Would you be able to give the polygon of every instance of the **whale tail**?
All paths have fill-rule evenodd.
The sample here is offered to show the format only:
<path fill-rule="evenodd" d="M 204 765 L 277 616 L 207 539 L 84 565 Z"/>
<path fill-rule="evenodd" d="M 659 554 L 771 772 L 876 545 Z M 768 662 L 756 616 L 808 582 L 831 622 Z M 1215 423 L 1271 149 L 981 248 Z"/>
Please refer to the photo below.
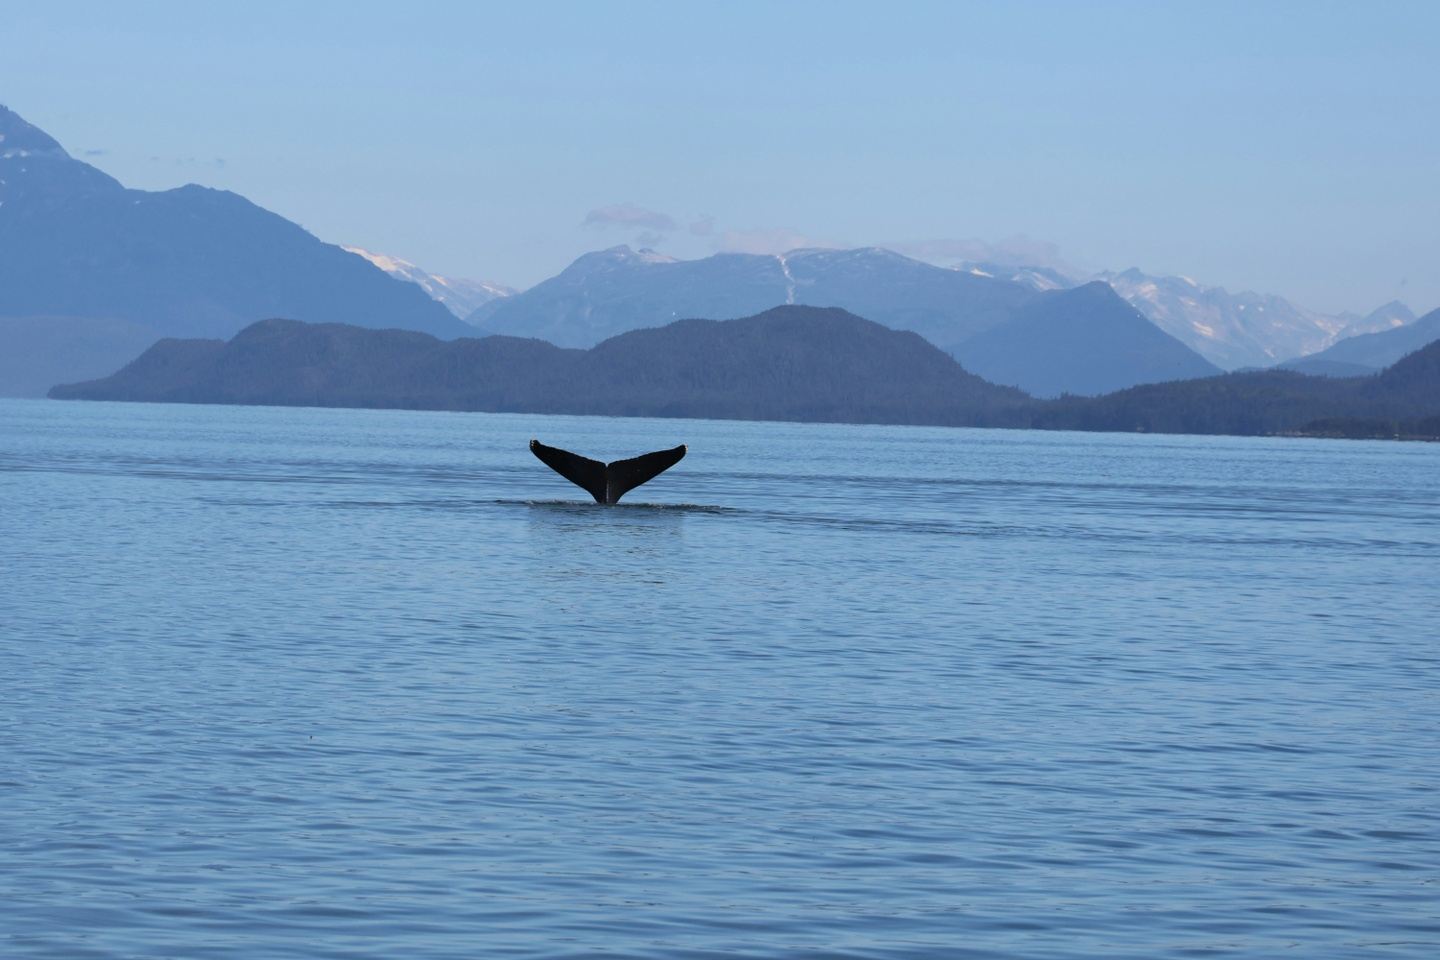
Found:
<path fill-rule="evenodd" d="M 548 446 L 532 439 L 530 449 L 535 456 L 560 475 L 588 492 L 600 504 L 615 504 L 627 492 L 643 484 L 678 463 L 687 453 L 684 445 L 606 464 L 557 448 Z"/>

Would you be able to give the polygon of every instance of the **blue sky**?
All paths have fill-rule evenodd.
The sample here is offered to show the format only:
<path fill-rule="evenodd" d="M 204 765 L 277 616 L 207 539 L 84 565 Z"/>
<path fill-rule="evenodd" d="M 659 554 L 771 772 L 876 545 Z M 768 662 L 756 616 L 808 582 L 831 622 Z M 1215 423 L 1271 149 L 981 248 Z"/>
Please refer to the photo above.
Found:
<path fill-rule="evenodd" d="M 1422 312 L 1440 303 L 1440 3 L 642 3 L 68 3 L 0 7 L 0 100 L 127 185 L 159 190 L 191 181 L 238 191 L 331 241 L 358 244 L 444 272 L 525 286 L 556 272 L 581 252 L 626 241 L 683 256 L 814 244 L 889 245 L 937 257 L 990 250 L 1096 268 L 1135 266 L 1231 287 L 1281 293 L 1313 309 L 1365 311 L 1396 297 Z"/>

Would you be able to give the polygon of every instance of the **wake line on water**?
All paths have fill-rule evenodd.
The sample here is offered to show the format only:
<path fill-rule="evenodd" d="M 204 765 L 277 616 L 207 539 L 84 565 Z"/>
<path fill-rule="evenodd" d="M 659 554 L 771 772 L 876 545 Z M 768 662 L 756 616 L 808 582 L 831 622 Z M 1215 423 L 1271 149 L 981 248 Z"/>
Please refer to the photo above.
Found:
<path fill-rule="evenodd" d="M 495 499 L 487 502 L 495 505 L 524 507 L 538 509 L 552 509 L 578 513 L 589 513 L 613 511 L 647 513 L 693 513 L 717 515 L 734 515 L 752 512 L 737 508 L 714 505 L 683 503 L 620 503 L 601 506 L 588 501 L 551 499 Z"/>
<path fill-rule="evenodd" d="M 625 503 L 606 506 L 603 510 L 593 502 L 576 500 L 440 498 L 377 500 L 373 499 L 330 499 L 324 500 L 215 497 L 196 497 L 197 502 L 212 505 L 275 508 L 368 509 L 426 509 L 467 510 L 495 506 L 552 509 L 580 514 L 592 514 L 616 511 L 631 513 L 694 513 L 718 515 L 746 514 L 754 512 L 726 506 L 684 503 Z"/>

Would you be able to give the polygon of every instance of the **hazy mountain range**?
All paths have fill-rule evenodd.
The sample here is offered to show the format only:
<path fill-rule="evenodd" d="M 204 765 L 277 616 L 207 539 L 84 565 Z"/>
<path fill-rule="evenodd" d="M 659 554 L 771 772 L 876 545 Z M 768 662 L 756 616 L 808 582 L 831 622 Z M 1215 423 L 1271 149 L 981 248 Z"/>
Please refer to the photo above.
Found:
<path fill-rule="evenodd" d="M 1279 296 L 1250 293 L 1232 294 L 1222 288 L 1203 286 L 1186 277 L 1151 277 L 1133 268 L 1119 273 L 1105 273 L 1098 276 L 1160 327 L 1224 369 L 1266 366 L 1326 347 L 1346 325 L 1343 320 L 1301 310 Z"/>
<path fill-rule="evenodd" d="M 867 315 L 893 308 L 898 298 L 875 271 L 867 282 L 883 291 L 884 303 L 866 305 L 854 290 L 836 291 L 824 275 L 824 267 L 870 267 L 881 255 L 926 268 L 951 270 L 984 279 L 999 280 L 1041 292 L 1073 288 L 1085 282 L 1053 268 L 966 262 L 945 269 L 877 248 L 846 250 L 797 250 L 773 257 L 733 254 L 748 261 L 752 271 L 741 279 L 711 258 L 685 262 L 649 250 L 633 251 L 624 246 L 585 255 L 556 277 L 543 283 L 546 303 L 537 319 L 535 305 L 492 303 L 497 285 L 488 285 L 487 305 L 466 317 L 478 328 L 526 333 L 580 346 L 619 331 L 685 316 L 738 316 L 785 293 L 785 302 L 834 303 Z M 1145 317 L 1221 369 L 1268 366 L 1320 350 L 1343 338 L 1401 326 L 1414 321 L 1414 314 L 1403 303 L 1391 302 L 1364 316 L 1322 313 L 1301 308 L 1278 296 L 1248 292 L 1235 293 L 1179 276 L 1151 276 L 1132 268 L 1122 272 L 1101 272 L 1090 279 L 1104 281 Z M 647 291 L 615 290 L 625 266 L 668 265 L 670 270 L 650 271 L 641 282 Z M 958 333 L 890 317 L 891 322 L 936 337 L 936 342 L 956 339 Z M 726 301 L 725 294 L 709 289 L 710 283 L 733 283 L 737 280 L 760 287 Z M 610 300 L 635 306 L 641 318 L 606 318 Z M 806 266 L 821 268 L 820 275 L 804 276 Z M 598 278 L 598 268 L 610 269 Z"/>
<path fill-rule="evenodd" d="M 467 319 L 484 332 L 537 337 L 566 347 L 588 347 L 627 330 L 662 325 L 681 318 L 731 319 L 751 315 L 777 305 L 838 306 L 894 329 L 913 330 L 944 350 L 1009 318 L 1014 309 L 1036 296 L 1032 289 L 1004 281 L 941 268 L 878 248 L 850 250 L 796 250 L 782 255 L 720 254 L 697 260 L 678 260 L 651 251 L 619 246 L 582 256 L 556 276 L 517 295 L 486 304 Z"/>
<path fill-rule="evenodd" d="M 65 379 L 89 367 L 97 376 L 133 358 L 135 337 L 227 336 L 260 318 L 281 315 L 316 321 L 343 321 L 364 326 L 402 326 L 444 336 L 458 336 L 470 330 L 415 285 L 394 280 L 369 263 L 230 192 L 190 185 L 162 192 L 130 190 L 96 168 L 72 158 L 52 137 L 0 106 L 0 319 L 0 355 L 8 358 L 3 367 L 42 368 Z M 0 393 L 20 393 L 16 380 L 0 382 Z"/>
<path fill-rule="evenodd" d="M 723 254 L 687 261 L 621 246 L 583 256 L 559 275 L 517 295 L 485 304 L 467 319 L 482 332 L 539 338 L 562 346 L 586 348 L 630 329 L 659 326 L 688 316 L 727 319 L 754 314 L 776 304 L 839 307 L 893 329 L 916 332 L 981 376 L 1043 396 L 1100 392 L 1134 384 L 1218 372 L 1216 368 L 1151 323 L 1102 284 L 1050 291 L 968 270 L 946 269 L 879 248 L 798 250 L 781 255 Z"/>
<path fill-rule="evenodd" d="M 1224 369 L 1270 366 L 1285 360 L 1318 351 L 1343 338 L 1399 326 L 1416 319 L 1406 305 L 1393 301 L 1363 317 L 1347 314 L 1329 315 L 1299 308 L 1280 296 L 1248 292 L 1232 293 L 1217 286 L 1203 286 L 1186 277 L 1152 277 L 1132 268 L 1120 273 L 1105 273 L 1098 276 L 1158 325 Z"/>
<path fill-rule="evenodd" d="M 445 342 L 421 333 L 275 320 L 258 322 L 227 341 L 165 339 L 110 378 L 53 389 L 56 398 L 218 403 L 378 407 L 647 416 L 1027 427 L 1191 433 L 1355 432 L 1431 430 L 1423 421 L 1440 413 L 1440 342 L 1432 343 L 1374 376 L 1341 380 L 1276 370 L 1245 372 L 1140 386 L 1094 398 L 1069 397 L 1044 402 L 980 379 L 917 334 L 889 329 L 838 309 L 786 306 L 730 321 L 688 320 L 617 335 L 587 350 L 565 349 L 534 339 L 499 336 Z M 1113 294 L 1097 283 L 1083 295 L 1097 301 Z M 1440 324 L 1440 310 L 1426 319 Z"/>
<path fill-rule="evenodd" d="M 192 185 L 161 192 L 133 191 L 67 153 L 57 142 L 10 111 L 0 107 L 0 393 L 40 394 L 47 385 L 111 373 L 159 336 L 224 338 L 257 320 L 273 317 L 415 330 L 446 338 L 482 332 L 542 339 L 561 347 L 589 347 L 624 332 L 691 318 L 730 319 L 758 314 L 777 305 L 839 307 L 893 329 L 915 332 L 983 377 L 1042 396 L 1101 393 L 1137 384 L 1194 377 L 1245 365 L 1264 365 L 1330 346 L 1341 334 L 1393 329 L 1400 344 L 1413 316 L 1402 304 L 1390 304 L 1365 318 L 1310 314 L 1277 297 L 1230 293 L 1181 278 L 1150 278 L 1134 270 L 1101 276 L 1108 287 L 1080 283 L 1051 268 L 969 263 L 944 268 L 880 248 L 795 250 L 781 255 L 721 254 L 689 261 L 623 246 L 584 255 L 556 276 L 520 293 L 496 284 L 438 276 L 396 257 L 334 246 L 235 194 Z M 1315 354 L 1321 372 L 1342 373 L 1379 368 L 1364 356 Z"/>
<path fill-rule="evenodd" d="M 839 306 L 892 327 L 913 330 L 963 359 L 963 342 L 1004 321 L 1035 294 L 1077 287 L 1083 282 L 1051 268 L 964 263 L 948 269 L 879 248 L 794 250 L 781 255 L 724 254 L 688 261 L 622 246 L 582 256 L 560 274 L 514 297 L 490 300 L 466 318 L 482 331 L 539 337 L 566 346 L 587 346 L 627 329 L 658 325 L 683 316 L 738 317 L 778 303 Z M 1152 323 L 1219 368 L 1263 367 L 1324 349 L 1341 338 L 1403 325 L 1415 317 L 1402 303 L 1387 304 L 1366 317 L 1309 312 L 1275 295 L 1230 292 L 1182 277 L 1154 277 L 1133 269 L 1096 275 Z"/>

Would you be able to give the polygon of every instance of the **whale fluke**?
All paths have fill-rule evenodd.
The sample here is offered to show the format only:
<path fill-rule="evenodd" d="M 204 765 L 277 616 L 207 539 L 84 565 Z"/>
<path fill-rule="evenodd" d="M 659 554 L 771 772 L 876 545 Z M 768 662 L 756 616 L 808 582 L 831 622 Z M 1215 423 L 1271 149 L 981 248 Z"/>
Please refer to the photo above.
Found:
<path fill-rule="evenodd" d="M 683 444 L 674 448 L 648 453 L 631 459 L 619 460 L 606 464 L 558 448 L 547 446 L 532 438 L 530 449 L 535 456 L 560 475 L 588 492 L 600 504 L 616 504 L 624 494 L 648 481 L 677 463 L 685 456 L 687 448 Z"/>

